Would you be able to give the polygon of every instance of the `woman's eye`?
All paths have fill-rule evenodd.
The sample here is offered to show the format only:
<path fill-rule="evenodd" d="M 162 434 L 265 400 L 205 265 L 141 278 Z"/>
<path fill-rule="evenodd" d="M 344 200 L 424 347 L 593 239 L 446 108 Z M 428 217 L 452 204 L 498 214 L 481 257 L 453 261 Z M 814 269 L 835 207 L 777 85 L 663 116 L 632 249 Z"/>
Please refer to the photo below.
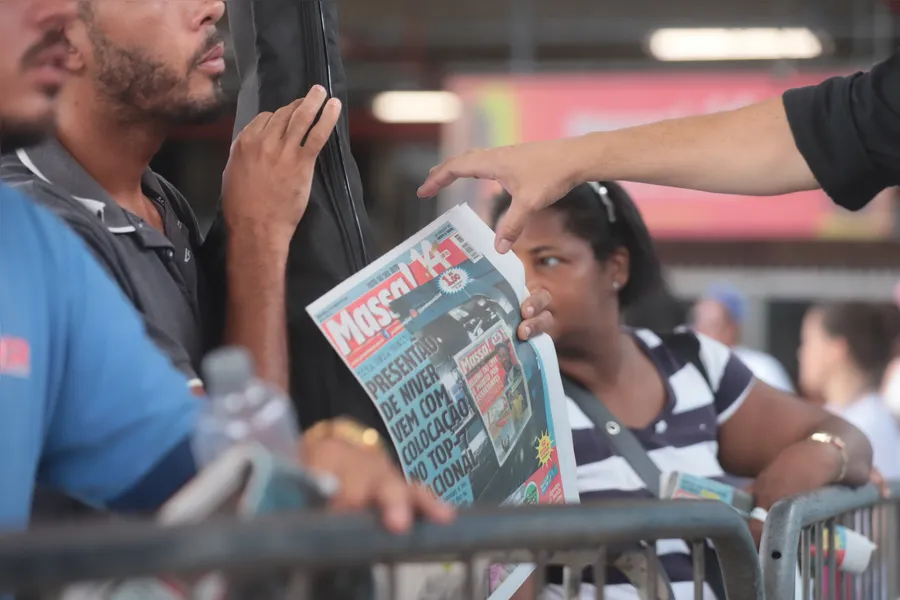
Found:
<path fill-rule="evenodd" d="M 541 266 L 552 267 L 557 265 L 561 262 L 558 258 L 550 256 L 552 257 L 543 257 L 539 259 L 538 258 L 538 262 Z"/>

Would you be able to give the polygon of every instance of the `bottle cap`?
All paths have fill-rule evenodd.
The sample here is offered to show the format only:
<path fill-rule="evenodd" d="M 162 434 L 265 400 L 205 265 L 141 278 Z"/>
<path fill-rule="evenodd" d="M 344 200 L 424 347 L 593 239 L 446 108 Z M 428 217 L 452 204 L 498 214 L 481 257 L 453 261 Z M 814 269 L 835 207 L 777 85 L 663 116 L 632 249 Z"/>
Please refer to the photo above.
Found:
<path fill-rule="evenodd" d="M 247 351 L 240 347 L 224 347 L 211 352 L 203 359 L 202 369 L 207 390 L 210 396 L 218 397 L 241 392 L 247 388 L 254 375 L 254 367 L 252 359 Z"/>

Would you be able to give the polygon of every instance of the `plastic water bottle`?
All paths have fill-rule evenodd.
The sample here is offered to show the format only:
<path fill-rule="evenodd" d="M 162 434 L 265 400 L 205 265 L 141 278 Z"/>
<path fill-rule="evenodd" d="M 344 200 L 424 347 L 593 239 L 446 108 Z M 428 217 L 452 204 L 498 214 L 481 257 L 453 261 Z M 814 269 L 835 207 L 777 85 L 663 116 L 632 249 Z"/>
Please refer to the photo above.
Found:
<path fill-rule="evenodd" d="M 297 458 L 297 443 L 299 436 L 296 415 L 289 397 L 284 393 L 256 377 L 252 360 L 248 352 L 242 348 L 226 347 L 212 352 L 203 360 L 202 368 L 205 378 L 204 382 L 208 396 L 201 409 L 199 420 L 193 443 L 193 453 L 200 466 L 206 466 L 233 446 L 245 443 L 255 442 L 263 446 L 274 455 L 286 458 Z"/>

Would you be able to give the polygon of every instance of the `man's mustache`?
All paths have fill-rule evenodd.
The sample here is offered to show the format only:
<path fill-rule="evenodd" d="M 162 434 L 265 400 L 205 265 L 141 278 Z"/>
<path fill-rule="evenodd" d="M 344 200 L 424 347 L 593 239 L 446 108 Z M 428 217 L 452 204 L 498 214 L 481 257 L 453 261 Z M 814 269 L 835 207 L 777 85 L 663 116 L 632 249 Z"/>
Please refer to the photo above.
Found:
<path fill-rule="evenodd" d="M 207 54 L 213 50 L 217 46 L 224 43 L 224 38 L 217 30 L 208 36 L 206 41 L 203 46 L 194 56 L 191 64 L 194 66 L 199 66 L 203 61 Z"/>
<path fill-rule="evenodd" d="M 28 49 L 23 56 L 21 64 L 23 71 L 41 64 L 41 55 L 47 51 L 59 46 L 65 47 L 67 43 L 65 36 L 62 30 L 54 30 L 47 33 L 42 40 Z"/>

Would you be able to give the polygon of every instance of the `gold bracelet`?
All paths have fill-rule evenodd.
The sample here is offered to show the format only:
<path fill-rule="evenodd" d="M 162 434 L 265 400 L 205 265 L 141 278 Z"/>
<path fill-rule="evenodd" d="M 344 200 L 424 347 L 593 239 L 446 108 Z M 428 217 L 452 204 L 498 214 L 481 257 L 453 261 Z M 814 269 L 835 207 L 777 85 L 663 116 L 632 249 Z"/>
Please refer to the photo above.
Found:
<path fill-rule="evenodd" d="M 305 432 L 304 436 L 308 442 L 316 442 L 329 437 L 335 437 L 354 445 L 364 448 L 375 450 L 384 450 L 380 435 L 375 429 L 363 426 L 354 420 L 347 417 L 338 417 L 338 418 L 322 421 L 318 423 Z"/>
<path fill-rule="evenodd" d="M 839 452 L 841 460 L 841 465 L 839 474 L 834 483 L 842 483 L 846 476 L 849 464 L 849 459 L 845 442 L 839 437 L 826 432 L 817 432 L 808 437 L 811 441 L 832 446 L 836 448 Z"/>

